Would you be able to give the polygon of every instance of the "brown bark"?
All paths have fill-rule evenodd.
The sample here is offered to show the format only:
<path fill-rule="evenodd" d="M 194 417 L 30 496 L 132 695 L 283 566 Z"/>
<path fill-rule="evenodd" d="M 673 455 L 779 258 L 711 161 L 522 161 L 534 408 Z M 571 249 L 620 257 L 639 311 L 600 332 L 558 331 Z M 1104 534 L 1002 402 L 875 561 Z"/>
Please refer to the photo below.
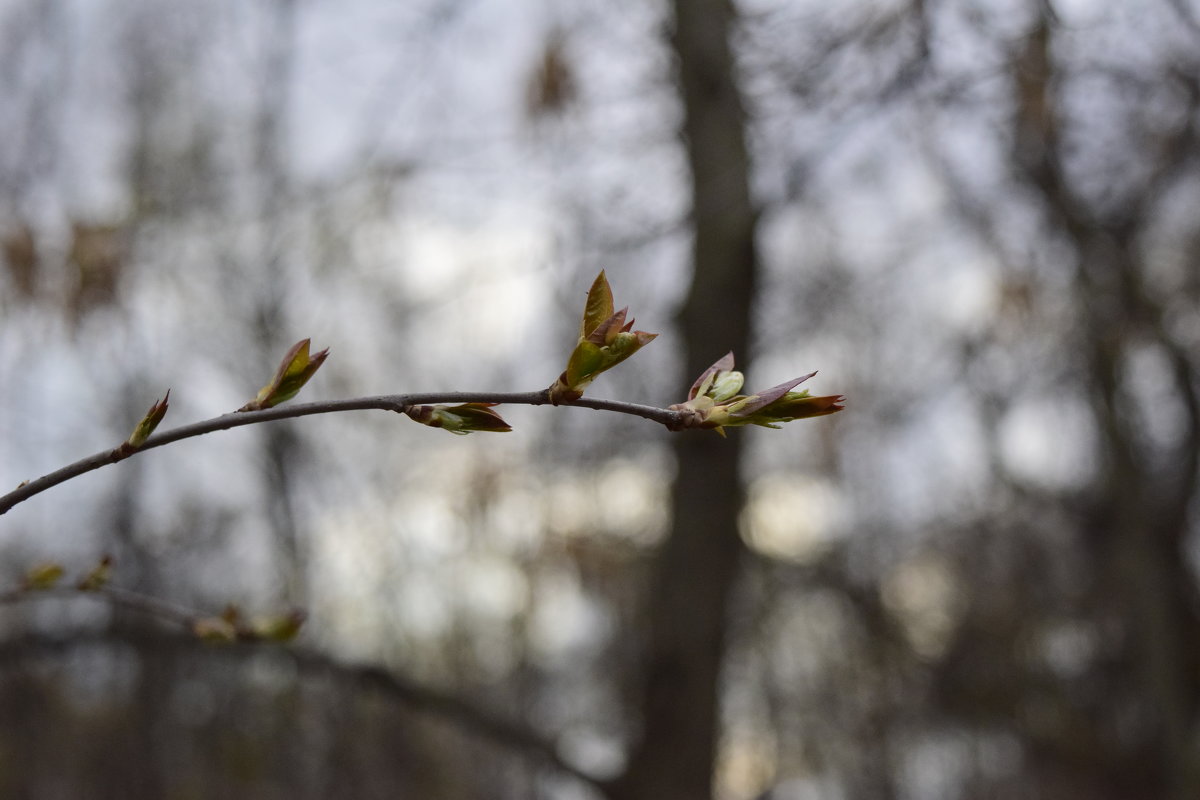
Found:
<path fill-rule="evenodd" d="M 720 728 L 720 675 L 725 645 L 726 615 L 742 552 L 736 521 L 744 497 L 738 474 L 740 442 L 736 432 L 727 440 L 707 433 L 679 436 L 676 446 L 678 469 L 672 500 L 673 528 L 658 556 L 648 602 L 649 638 L 646 651 L 641 737 L 631 753 L 629 767 L 613 795 L 630 800 L 699 800 L 710 796 Z M 751 305 L 756 272 L 755 213 L 749 191 L 749 164 L 745 141 L 745 115 L 735 82 L 729 40 L 736 14 L 728 0 L 676 0 L 672 43 L 678 60 L 678 78 L 685 111 L 683 133 L 692 175 L 695 277 L 679 318 L 688 382 L 731 348 L 743 362 L 748 357 Z"/>

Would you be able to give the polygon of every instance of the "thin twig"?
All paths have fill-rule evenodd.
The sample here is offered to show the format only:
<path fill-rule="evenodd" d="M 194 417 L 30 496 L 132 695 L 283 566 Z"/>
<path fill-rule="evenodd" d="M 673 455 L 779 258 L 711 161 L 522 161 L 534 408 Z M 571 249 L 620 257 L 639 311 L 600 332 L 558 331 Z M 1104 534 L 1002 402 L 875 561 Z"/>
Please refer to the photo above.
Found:
<path fill-rule="evenodd" d="M 0 606 L 11 605 L 41 599 L 70 599 L 84 597 L 116 607 L 123 608 L 190 631 L 195 621 L 207 615 L 161 599 L 129 590 L 107 585 L 85 590 L 71 584 L 51 587 L 32 589 L 24 586 L 0 592 Z"/>
<path fill-rule="evenodd" d="M 489 403 L 538 406 L 551 404 L 547 391 L 512 393 L 486 392 L 450 392 L 385 395 L 282 406 L 258 411 L 236 412 L 169 430 L 152 436 L 135 451 L 120 447 L 94 454 L 33 480 L 27 481 L 14 490 L 0 497 L 0 514 L 4 514 L 14 506 L 57 485 L 86 473 L 118 462 L 142 452 L 179 441 L 227 429 L 277 420 L 331 413 L 361 410 L 383 410 L 402 413 L 411 406 L 440 404 Z M 680 424 L 680 414 L 662 408 L 618 401 L 582 398 L 565 405 L 615 412 L 641 417 L 671 427 Z"/>

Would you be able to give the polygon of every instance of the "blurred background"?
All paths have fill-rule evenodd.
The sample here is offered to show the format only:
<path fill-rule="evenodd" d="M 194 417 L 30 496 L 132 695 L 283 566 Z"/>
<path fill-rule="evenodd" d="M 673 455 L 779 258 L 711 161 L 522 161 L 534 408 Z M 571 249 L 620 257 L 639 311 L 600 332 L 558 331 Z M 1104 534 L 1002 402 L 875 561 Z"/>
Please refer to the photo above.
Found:
<path fill-rule="evenodd" d="M 298 648 L 208 647 L 90 598 L 23 600 L 0 606 L 0 798 L 473 798 L 803 800 L 865 798 L 1192 798 L 1200 796 L 1200 628 L 1194 539 L 1200 439 L 1200 5 L 1194 0 L 1106 3 L 1095 0 L 674 0 L 0 0 L 0 486 L 9 487 L 119 442 L 169 386 L 169 427 L 231 411 L 253 397 L 291 343 L 306 336 L 332 353 L 302 400 L 410 391 L 544 389 L 572 348 L 585 291 L 600 268 L 655 343 L 589 389 L 590 395 L 664 406 L 684 399 L 694 375 L 732 348 L 752 390 L 815 370 L 814 394 L 847 394 L 846 412 L 773 430 L 672 434 L 645 420 L 578 409 L 503 408 L 514 432 L 453 437 L 381 411 L 331 415 L 221 432 L 150 452 L 35 497 L 0 518 L 0 581 L 15 587 L 31 564 L 54 559 L 77 573 L 111 553 L 115 585 L 195 609 L 307 610 Z"/>

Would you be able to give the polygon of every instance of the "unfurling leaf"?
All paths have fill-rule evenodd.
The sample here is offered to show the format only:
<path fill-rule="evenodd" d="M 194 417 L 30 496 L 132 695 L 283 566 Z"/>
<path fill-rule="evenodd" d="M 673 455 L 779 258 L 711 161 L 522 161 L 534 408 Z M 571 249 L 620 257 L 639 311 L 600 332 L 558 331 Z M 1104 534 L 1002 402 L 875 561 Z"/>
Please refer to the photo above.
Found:
<path fill-rule="evenodd" d="M 669 406 L 680 415 L 674 429 L 697 428 L 712 429 L 724 437 L 724 428 L 753 424 L 773 428 L 779 427 L 779 423 L 835 413 L 843 409 L 844 396 L 811 397 L 807 391 L 791 391 L 794 387 L 812 377 L 815 372 L 789 381 L 755 394 L 739 395 L 743 382 L 742 373 L 733 370 L 734 360 L 731 352 L 723 357 L 701 374 L 693 384 L 686 402 Z"/>
<path fill-rule="evenodd" d="M 65 571 L 62 565 L 55 562 L 44 562 L 33 567 L 26 572 L 22 585 L 25 590 L 43 590 L 53 588 L 63 576 Z"/>
<path fill-rule="evenodd" d="M 655 338 L 657 334 L 632 330 L 633 320 L 626 321 L 628 308 L 613 311 L 613 297 L 605 273 L 601 270 L 588 293 L 577 343 L 570 356 L 565 370 L 548 390 L 550 401 L 555 404 L 574 401 L 582 397 L 584 389 L 600 374 L 622 362 Z"/>
<path fill-rule="evenodd" d="M 239 411 L 252 411 L 270 408 L 292 399 L 316 372 L 328 356 L 328 348 L 309 356 L 310 340 L 306 338 L 295 344 L 284 357 L 271 381 L 259 391 L 255 399 L 243 406 Z"/>
<path fill-rule="evenodd" d="M 97 564 L 90 569 L 77 583 L 77 588 L 81 591 L 97 591 L 105 586 L 111 578 L 113 558 L 105 554 Z"/>
<path fill-rule="evenodd" d="M 579 335 L 580 340 L 585 339 L 614 313 L 614 302 L 612 292 L 603 269 L 594 281 L 587 294 Z"/>
<path fill-rule="evenodd" d="M 779 423 L 832 414 L 844 409 L 844 395 L 812 397 L 805 391 L 789 392 L 782 397 L 746 417 L 746 423 L 761 425 L 767 427 L 778 427 L 775 423 Z"/>
<path fill-rule="evenodd" d="M 579 343 L 571 354 L 562 380 L 570 386 L 582 387 L 589 376 L 594 375 L 601 369 L 604 359 L 602 347 L 590 341 L 585 340 Z M 583 396 L 581 390 L 579 396 Z"/>
<path fill-rule="evenodd" d="M 729 352 L 704 371 L 700 375 L 690 388 L 688 396 L 689 401 L 701 396 L 709 396 L 719 376 L 723 386 L 731 385 L 731 380 L 737 384 L 733 389 L 733 394 L 740 390 L 743 381 L 742 373 L 732 370 L 735 364 L 733 352 Z"/>
<path fill-rule="evenodd" d="M 411 419 L 427 426 L 444 429 L 454 434 L 463 435 L 473 431 L 500 432 L 509 432 L 512 428 L 491 408 L 498 404 L 477 402 L 454 406 L 438 405 L 422 405 L 409 407 L 404 411 Z"/>
<path fill-rule="evenodd" d="M 122 447 L 130 452 L 141 447 L 164 418 L 169 406 L 169 398 L 170 390 L 168 389 L 165 396 L 154 404 L 140 421 Z"/>

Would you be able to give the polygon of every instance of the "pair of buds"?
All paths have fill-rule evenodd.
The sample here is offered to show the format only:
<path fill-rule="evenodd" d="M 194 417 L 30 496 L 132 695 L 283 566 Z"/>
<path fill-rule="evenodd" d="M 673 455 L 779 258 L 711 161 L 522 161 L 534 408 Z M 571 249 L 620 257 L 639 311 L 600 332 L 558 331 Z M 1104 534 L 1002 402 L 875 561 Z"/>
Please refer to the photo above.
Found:
<path fill-rule="evenodd" d="M 700 428 L 712 429 L 724 437 L 724 428 L 750 425 L 777 428 L 784 422 L 836 413 L 844 408 L 841 395 L 812 397 L 807 390 L 793 391 L 796 386 L 812 377 L 815 372 L 791 380 L 766 390 L 748 395 L 740 394 L 744 383 L 744 375 L 734 369 L 734 357 L 731 351 L 704 371 L 691 387 L 687 401 L 668 407 L 679 413 L 680 422 L 673 429 Z"/>
<path fill-rule="evenodd" d="M 687 401 L 668 407 L 678 413 L 678 421 L 671 429 L 709 428 L 724 436 L 724 428 L 753 424 L 773 428 L 784 422 L 835 413 L 843 409 L 843 396 L 812 397 L 807 391 L 793 391 L 796 386 L 817 373 L 811 373 L 755 394 L 740 394 L 744 381 L 743 373 L 734 370 L 734 356 L 729 353 L 703 372 L 691 387 Z M 655 338 L 657 334 L 632 330 L 633 321 L 626 322 L 627 307 L 614 312 L 612 292 L 602 271 L 589 290 L 577 343 L 566 369 L 549 389 L 550 401 L 555 404 L 574 401 L 582 397 L 583 391 L 598 375 L 625 360 Z"/>
<path fill-rule="evenodd" d="M 244 412 L 266 409 L 282 403 L 296 396 L 304 385 L 310 380 L 324 362 L 329 352 L 328 348 L 310 355 L 310 339 L 304 339 L 293 345 L 283 359 L 270 382 L 261 389 L 255 398 L 238 410 Z M 164 397 L 155 403 L 137 424 L 128 438 L 116 451 L 122 455 L 130 455 L 144 444 L 164 418 L 169 409 L 169 389 Z"/>

